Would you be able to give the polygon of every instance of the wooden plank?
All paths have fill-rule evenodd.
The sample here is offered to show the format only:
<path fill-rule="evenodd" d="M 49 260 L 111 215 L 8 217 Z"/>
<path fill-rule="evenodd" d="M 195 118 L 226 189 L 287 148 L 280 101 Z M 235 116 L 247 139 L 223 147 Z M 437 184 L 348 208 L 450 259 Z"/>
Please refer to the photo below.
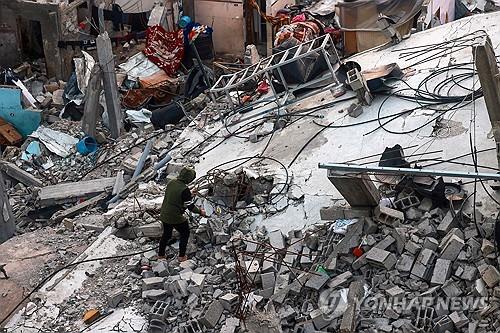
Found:
<path fill-rule="evenodd" d="M 103 73 L 103 83 L 110 128 L 112 138 L 119 138 L 122 125 L 120 100 L 119 100 L 115 69 L 115 64 L 114 55 L 112 51 L 112 44 L 107 32 L 104 32 L 97 37 L 96 41 L 99 63 Z"/>
<path fill-rule="evenodd" d="M 99 97 L 102 89 L 101 82 L 102 74 L 98 65 L 95 65 L 91 73 L 91 79 L 90 79 L 85 98 L 84 114 L 82 120 L 82 128 L 83 132 L 87 135 L 95 138 L 96 134 L 96 126 L 98 115 L 98 111 L 100 107 L 99 102 Z"/>
<path fill-rule="evenodd" d="M 10 124 L 5 121 L 1 118 L 0 119 L 0 144 L 3 145 L 14 145 L 22 141 L 22 137 L 16 129 Z"/>
<path fill-rule="evenodd" d="M 96 195 L 109 190 L 113 188 L 115 181 L 115 177 L 108 178 L 105 178 L 79 182 L 58 184 L 56 185 L 43 187 L 38 194 L 39 205 L 43 207 L 65 203 L 74 202 L 79 199 L 92 197 Z"/>
<path fill-rule="evenodd" d="M 473 47 L 473 54 L 481 85 L 491 124 L 493 128 L 498 127 L 500 120 L 500 75 L 496 60 L 495 53 L 490 40 L 489 36 L 486 36 L 479 45 Z"/>
<path fill-rule="evenodd" d="M 59 211 L 54 214 L 50 219 L 56 222 L 60 222 L 66 218 L 72 217 L 85 210 L 91 208 L 96 205 L 100 202 L 106 199 L 109 193 L 105 192 L 92 198 L 82 202 L 76 205 L 65 210 Z"/>
<path fill-rule="evenodd" d="M 10 177 L 22 183 L 27 186 L 38 187 L 43 187 L 43 183 L 38 179 L 27 172 L 21 169 L 14 164 L 9 162 L 4 161 L 0 161 L 0 170 Z"/>

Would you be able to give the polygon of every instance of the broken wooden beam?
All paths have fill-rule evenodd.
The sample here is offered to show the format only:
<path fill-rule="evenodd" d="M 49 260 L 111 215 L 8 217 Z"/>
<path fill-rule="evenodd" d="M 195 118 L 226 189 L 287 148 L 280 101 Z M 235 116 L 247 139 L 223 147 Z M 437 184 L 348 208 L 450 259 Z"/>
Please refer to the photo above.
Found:
<path fill-rule="evenodd" d="M 121 115 L 121 109 L 118 94 L 118 89 L 116 77 L 114 55 L 112 51 L 112 44 L 107 32 L 104 32 L 97 37 L 96 41 L 99 64 L 103 74 L 103 84 L 106 102 L 106 109 L 109 121 L 109 126 L 111 133 L 111 137 L 115 139 L 120 136 L 122 118 Z"/>
<path fill-rule="evenodd" d="M 27 186 L 34 187 L 43 187 L 43 183 L 38 179 L 29 173 L 23 170 L 12 163 L 4 161 L 0 161 L 0 171 L 2 171 L 8 176 Z"/>
<path fill-rule="evenodd" d="M 98 65 L 95 65 L 91 72 L 91 76 L 87 90 L 85 98 L 84 114 L 82 120 L 82 129 L 85 134 L 94 138 L 96 137 L 96 127 L 97 121 L 99 114 L 98 112 L 100 107 L 99 102 L 99 98 L 102 90 L 101 81 L 102 77 L 102 73 Z"/>
<path fill-rule="evenodd" d="M 64 210 L 56 212 L 51 218 L 52 221 L 57 222 L 61 222 L 63 219 L 68 218 L 75 216 L 79 213 L 95 206 L 106 199 L 108 195 L 108 192 L 105 192 L 82 202 L 74 206 Z"/>
<path fill-rule="evenodd" d="M 70 183 L 64 183 L 41 188 L 38 194 L 38 202 L 39 206 L 44 207 L 73 202 L 83 199 L 90 198 L 103 192 L 109 191 L 113 188 L 115 181 L 115 177 L 109 177 L 111 178 L 106 178 Z"/>

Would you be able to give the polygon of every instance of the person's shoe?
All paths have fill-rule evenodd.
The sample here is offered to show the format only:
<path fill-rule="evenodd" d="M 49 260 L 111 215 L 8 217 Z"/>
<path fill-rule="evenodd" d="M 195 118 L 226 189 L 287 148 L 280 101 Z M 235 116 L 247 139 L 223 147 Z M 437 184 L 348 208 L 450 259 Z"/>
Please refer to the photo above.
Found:
<path fill-rule="evenodd" d="M 181 262 L 183 262 L 189 259 L 188 258 L 187 256 L 182 256 L 184 257 L 178 257 L 178 261 Z"/>

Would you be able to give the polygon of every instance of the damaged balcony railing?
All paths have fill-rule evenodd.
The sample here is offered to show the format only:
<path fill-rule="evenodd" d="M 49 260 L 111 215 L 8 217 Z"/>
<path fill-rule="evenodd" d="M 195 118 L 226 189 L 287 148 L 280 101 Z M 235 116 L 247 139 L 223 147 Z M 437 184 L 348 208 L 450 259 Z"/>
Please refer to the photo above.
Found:
<path fill-rule="evenodd" d="M 281 107 L 280 99 L 283 97 L 285 102 L 297 90 L 311 87 L 330 78 L 334 82 L 328 85 L 332 87 L 339 85 L 331 59 L 333 56 L 338 64 L 339 57 L 336 51 L 334 43 L 330 35 L 327 34 L 307 42 L 305 42 L 261 60 L 257 63 L 246 68 L 234 74 L 222 75 L 213 86 L 210 91 L 214 97 L 225 95 L 231 108 L 236 108 L 233 102 L 230 92 L 235 90 L 239 94 L 238 90 L 245 84 L 252 80 L 262 78 L 266 78 L 269 82 L 276 103 Z M 322 60 L 326 63 L 329 73 L 325 76 L 324 72 L 319 74 L 319 77 L 297 84 L 291 84 L 286 80 L 284 72 L 284 67 L 288 65 L 302 61 L 311 56 L 319 56 L 315 63 Z M 283 86 L 284 91 L 278 92 L 273 84 L 272 76 Z M 333 48 L 334 53 L 330 52 Z"/>

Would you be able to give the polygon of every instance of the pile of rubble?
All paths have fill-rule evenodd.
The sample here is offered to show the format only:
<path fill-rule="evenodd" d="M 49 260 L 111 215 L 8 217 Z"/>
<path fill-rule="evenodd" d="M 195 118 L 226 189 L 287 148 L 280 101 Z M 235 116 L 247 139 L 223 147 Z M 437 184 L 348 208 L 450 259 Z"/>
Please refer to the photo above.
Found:
<path fill-rule="evenodd" d="M 472 214 L 465 212 L 462 205 L 458 210 L 435 206 L 432 200 L 412 195 L 396 199 L 394 207 L 381 205 L 373 209 L 336 206 L 322 209 L 321 216 L 325 221 L 302 230 L 294 230 L 285 235 L 279 230 L 269 232 L 263 227 L 239 230 L 236 221 L 243 219 L 250 209 L 238 209 L 232 218 L 210 217 L 208 223 L 193 228 L 195 232 L 188 250 L 191 259 L 179 265 L 176 261 L 157 261 L 155 250 L 129 260 L 127 267 L 142 292 L 142 299 L 148 304 L 151 332 L 203 332 L 209 330 L 220 332 L 236 332 L 256 326 L 274 332 L 312 332 L 316 331 L 373 332 L 461 331 L 468 328 L 480 332 L 493 332 L 499 323 L 496 317 L 498 305 L 494 300 L 499 289 L 500 275 L 497 269 L 495 247 L 492 241 L 495 220 L 476 212 L 476 226 Z M 279 319 L 257 320 L 262 317 Z"/>

